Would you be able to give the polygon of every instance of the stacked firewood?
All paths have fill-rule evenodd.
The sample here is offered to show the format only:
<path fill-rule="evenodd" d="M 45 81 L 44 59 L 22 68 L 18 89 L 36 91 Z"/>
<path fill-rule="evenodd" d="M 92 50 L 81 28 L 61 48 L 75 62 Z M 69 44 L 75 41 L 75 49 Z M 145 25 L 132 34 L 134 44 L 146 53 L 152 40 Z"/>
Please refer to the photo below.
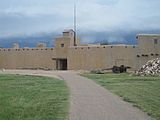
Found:
<path fill-rule="evenodd" d="M 160 58 L 156 58 L 156 59 L 148 61 L 145 65 L 143 65 L 138 71 L 137 70 L 135 74 L 139 76 L 160 76 Z"/>

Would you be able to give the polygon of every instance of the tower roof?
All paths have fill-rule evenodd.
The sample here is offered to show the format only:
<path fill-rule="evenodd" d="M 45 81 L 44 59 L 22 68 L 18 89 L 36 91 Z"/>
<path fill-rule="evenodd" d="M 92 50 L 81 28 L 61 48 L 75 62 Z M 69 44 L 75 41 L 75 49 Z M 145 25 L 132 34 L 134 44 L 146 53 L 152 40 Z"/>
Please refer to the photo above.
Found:
<path fill-rule="evenodd" d="M 65 29 L 63 33 L 70 32 L 74 32 L 74 30 L 72 29 Z"/>

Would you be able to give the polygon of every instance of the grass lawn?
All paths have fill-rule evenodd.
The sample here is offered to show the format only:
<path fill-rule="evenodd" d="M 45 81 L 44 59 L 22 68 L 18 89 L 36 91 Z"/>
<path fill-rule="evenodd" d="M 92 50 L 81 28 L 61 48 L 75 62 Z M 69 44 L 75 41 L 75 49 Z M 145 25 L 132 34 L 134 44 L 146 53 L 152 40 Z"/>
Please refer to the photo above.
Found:
<path fill-rule="evenodd" d="M 150 115 L 158 120 L 160 120 L 160 77 L 145 77 L 131 76 L 127 74 L 85 74 L 82 76 L 85 76 L 89 78 L 94 80 L 97 83 L 114 93 L 122 97 L 125 101 L 130 102 L 135 106 L 141 109 L 146 112 Z"/>
<path fill-rule="evenodd" d="M 66 84 L 64 81 L 55 79 L 53 78 L 46 77 L 30 76 L 8 75 L 0 75 L 0 120 L 65 120 L 68 114 L 69 102 L 69 90 L 66 86 Z"/>

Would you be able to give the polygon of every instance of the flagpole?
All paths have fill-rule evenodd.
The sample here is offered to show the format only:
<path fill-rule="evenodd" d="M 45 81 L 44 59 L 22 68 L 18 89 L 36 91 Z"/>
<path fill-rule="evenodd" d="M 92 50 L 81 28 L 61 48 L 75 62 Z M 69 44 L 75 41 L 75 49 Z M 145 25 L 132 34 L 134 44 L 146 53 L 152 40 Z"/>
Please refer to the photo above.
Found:
<path fill-rule="evenodd" d="M 77 8 L 76 4 L 76 0 L 74 2 L 74 46 L 77 46 L 76 42 L 77 36 L 77 24 L 76 26 L 77 22 L 77 18 L 76 13 L 77 12 L 76 8 L 77 10 L 76 6 Z"/>

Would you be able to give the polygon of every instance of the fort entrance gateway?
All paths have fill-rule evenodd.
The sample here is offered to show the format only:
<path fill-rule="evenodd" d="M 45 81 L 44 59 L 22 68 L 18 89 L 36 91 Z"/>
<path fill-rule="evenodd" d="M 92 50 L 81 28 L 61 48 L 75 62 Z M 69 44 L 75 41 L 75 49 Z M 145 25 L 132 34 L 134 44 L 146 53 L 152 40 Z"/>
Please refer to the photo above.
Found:
<path fill-rule="evenodd" d="M 67 59 L 54 59 L 52 60 L 56 60 L 56 69 L 59 70 L 67 70 Z"/>

